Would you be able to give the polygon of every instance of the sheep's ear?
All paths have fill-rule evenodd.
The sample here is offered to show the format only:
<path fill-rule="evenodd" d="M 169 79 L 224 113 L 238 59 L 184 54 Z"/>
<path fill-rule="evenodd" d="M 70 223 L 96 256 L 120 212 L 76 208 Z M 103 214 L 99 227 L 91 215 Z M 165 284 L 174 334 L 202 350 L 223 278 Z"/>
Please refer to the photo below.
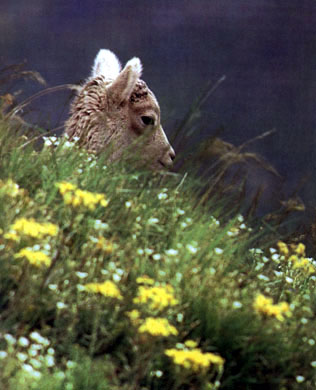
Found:
<path fill-rule="evenodd" d="M 121 65 L 118 59 L 114 53 L 109 50 L 105 49 L 101 49 L 94 60 L 94 64 L 92 69 L 91 78 L 102 75 L 107 79 L 115 79 L 119 74 L 121 70 Z"/>
<path fill-rule="evenodd" d="M 109 94 L 114 102 L 118 104 L 122 104 L 124 102 L 128 101 L 134 89 L 135 85 L 137 81 L 140 77 L 142 72 L 142 65 L 140 59 L 135 57 L 128 61 L 124 68 L 113 82 L 108 88 Z"/>

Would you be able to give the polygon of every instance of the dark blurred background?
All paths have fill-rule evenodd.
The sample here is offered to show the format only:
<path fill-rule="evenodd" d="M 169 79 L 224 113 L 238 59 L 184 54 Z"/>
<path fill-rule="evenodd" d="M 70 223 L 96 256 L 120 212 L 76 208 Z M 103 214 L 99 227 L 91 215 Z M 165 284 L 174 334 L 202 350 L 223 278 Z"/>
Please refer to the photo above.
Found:
<path fill-rule="evenodd" d="M 50 86 L 68 83 L 77 83 L 87 77 L 97 51 L 101 48 L 108 48 L 114 51 L 123 63 L 134 56 L 140 56 L 144 66 L 143 78 L 155 93 L 161 105 L 164 129 L 170 138 L 192 104 L 205 88 L 208 82 L 215 84 L 221 76 L 226 75 L 226 79 L 203 105 L 200 118 L 196 122 L 191 145 L 216 133 L 221 128 L 221 138 L 228 142 L 238 145 L 274 127 L 277 132 L 251 145 L 251 151 L 259 153 L 278 170 L 285 181 L 284 192 L 290 194 L 304 177 L 308 181 L 299 193 L 306 203 L 316 205 L 316 155 L 315 150 L 316 101 L 316 2 L 312 0 L 105 0 L 88 1 L 69 0 L 0 0 L 0 51 L 1 67 L 27 60 L 27 69 L 39 71 Z M 31 119 L 48 128 L 57 126 L 67 117 L 69 94 L 55 93 L 32 103 Z M 18 84 L 11 88 L 24 88 L 20 100 L 43 88 L 33 83 L 28 83 L 22 86 Z M 267 178 L 266 171 L 263 178 L 256 172 L 258 182 Z"/>

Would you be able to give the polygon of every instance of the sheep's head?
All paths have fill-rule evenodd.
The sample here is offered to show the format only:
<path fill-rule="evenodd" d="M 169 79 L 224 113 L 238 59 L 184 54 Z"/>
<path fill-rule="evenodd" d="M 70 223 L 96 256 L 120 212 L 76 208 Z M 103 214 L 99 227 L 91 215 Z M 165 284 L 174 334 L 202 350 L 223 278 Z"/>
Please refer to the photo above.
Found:
<path fill-rule="evenodd" d="M 98 153 L 110 149 L 109 160 L 114 161 L 120 158 L 126 149 L 135 147 L 135 152 L 140 161 L 155 169 L 171 167 L 175 154 L 164 132 L 160 122 L 160 110 L 159 105 L 154 95 L 144 81 L 140 79 L 142 68 L 139 58 L 134 58 L 127 62 L 126 66 L 121 71 L 121 66 L 117 58 L 111 51 L 102 49 L 98 54 L 95 60 L 91 76 L 84 85 L 80 88 L 71 108 L 71 115 L 66 123 L 65 130 L 70 138 L 78 137 L 80 143 L 90 150 Z"/>

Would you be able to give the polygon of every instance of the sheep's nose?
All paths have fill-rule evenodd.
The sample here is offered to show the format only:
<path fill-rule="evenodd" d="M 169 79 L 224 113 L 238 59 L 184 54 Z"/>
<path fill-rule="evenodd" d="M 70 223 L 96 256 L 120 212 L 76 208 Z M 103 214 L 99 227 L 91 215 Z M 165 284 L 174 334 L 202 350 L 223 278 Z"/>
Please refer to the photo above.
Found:
<path fill-rule="evenodd" d="M 170 147 L 170 149 L 165 154 L 159 161 L 159 162 L 162 166 L 166 168 L 170 168 L 173 164 L 174 158 L 175 160 L 176 155 L 172 147 Z"/>
<path fill-rule="evenodd" d="M 171 146 L 171 149 L 169 153 L 169 156 L 172 161 L 172 163 L 175 159 L 176 155 L 174 150 Z"/>

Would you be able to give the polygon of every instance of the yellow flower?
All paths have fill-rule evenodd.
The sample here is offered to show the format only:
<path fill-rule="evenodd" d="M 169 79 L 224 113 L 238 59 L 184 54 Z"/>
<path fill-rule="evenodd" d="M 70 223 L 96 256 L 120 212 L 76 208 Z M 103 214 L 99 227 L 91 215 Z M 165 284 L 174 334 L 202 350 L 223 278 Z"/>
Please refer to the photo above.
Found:
<path fill-rule="evenodd" d="M 4 233 L 4 238 L 7 240 L 18 242 L 20 241 L 20 237 L 14 232 L 9 232 L 5 234 Z"/>
<path fill-rule="evenodd" d="M 113 251 L 113 243 L 110 241 L 101 236 L 99 236 L 96 244 L 96 248 L 106 253 L 107 254 L 111 254 Z"/>
<path fill-rule="evenodd" d="M 273 316 L 274 317 L 280 321 L 284 321 L 284 315 L 289 316 L 291 316 L 291 311 L 289 306 L 287 302 L 281 302 L 278 304 L 273 304 L 273 300 L 270 298 L 264 296 L 263 294 L 259 294 L 255 299 L 253 306 L 256 312 L 262 314 L 269 316 Z"/>
<path fill-rule="evenodd" d="M 56 236 L 58 232 L 58 226 L 54 224 L 50 223 L 42 223 L 36 222 L 33 218 L 29 219 L 24 218 L 20 218 L 14 222 L 11 226 L 10 232 L 5 235 L 5 238 L 17 241 L 16 237 L 18 234 L 28 236 L 34 238 L 41 239 L 47 236 Z"/>
<path fill-rule="evenodd" d="M 260 294 L 256 296 L 254 304 L 253 303 L 254 309 L 258 312 L 263 312 L 266 308 L 267 307 L 273 303 L 273 301 L 272 299 L 267 297 L 262 294 Z"/>
<path fill-rule="evenodd" d="M 221 356 L 210 353 L 203 353 L 199 348 L 193 348 L 195 349 L 187 350 L 169 349 L 165 350 L 165 354 L 172 359 L 175 364 L 182 366 L 185 368 L 190 369 L 196 372 L 203 371 L 213 364 L 221 367 L 224 365 L 225 361 Z"/>
<path fill-rule="evenodd" d="M 192 340 L 186 340 L 184 343 L 186 347 L 191 348 L 196 348 L 198 344 L 196 341 Z"/>
<path fill-rule="evenodd" d="M 59 182 L 61 183 L 57 183 L 57 187 L 58 187 L 61 194 L 63 195 L 67 193 L 68 192 L 72 192 L 76 190 L 77 188 L 78 187 L 73 184 L 68 182 Z"/>
<path fill-rule="evenodd" d="M 138 329 L 140 333 L 148 333 L 153 336 L 160 336 L 167 337 L 171 335 L 178 335 L 178 332 L 176 328 L 169 323 L 167 319 L 163 318 L 159 318 L 147 317 L 142 324 Z"/>
<path fill-rule="evenodd" d="M 134 298 L 133 302 L 137 304 L 143 304 L 148 305 L 149 309 L 161 311 L 162 310 L 169 306 L 174 306 L 178 304 L 178 300 L 174 296 L 174 289 L 169 284 L 165 286 L 156 286 L 152 287 L 146 286 L 140 286 L 139 288 L 137 297 Z"/>
<path fill-rule="evenodd" d="M 294 264 L 299 260 L 298 256 L 296 255 L 291 255 L 288 260 Z"/>
<path fill-rule="evenodd" d="M 138 284 L 153 285 L 155 283 L 154 279 L 153 279 L 146 275 L 144 275 L 142 276 L 137 278 L 136 281 Z"/>
<path fill-rule="evenodd" d="M 63 197 L 65 204 L 70 205 L 74 207 L 80 207 L 82 206 L 87 208 L 90 210 L 95 210 L 96 206 L 99 205 L 106 208 L 109 202 L 106 198 L 104 194 L 99 193 L 95 193 L 79 189 L 78 187 L 71 183 L 66 182 L 62 182 L 56 184 L 60 192 Z"/>
<path fill-rule="evenodd" d="M 89 283 L 84 286 L 85 290 L 88 292 L 99 293 L 107 297 L 119 299 L 119 300 L 123 299 L 123 298 L 118 287 L 113 282 L 109 281 L 106 281 L 102 283 Z"/>
<path fill-rule="evenodd" d="M 299 243 L 295 249 L 295 253 L 301 256 L 304 256 L 305 254 L 305 245 L 303 243 Z"/>
<path fill-rule="evenodd" d="M 281 241 L 280 240 L 277 244 L 277 245 L 279 249 L 279 253 L 285 256 L 288 256 L 289 254 L 289 249 L 286 243 L 285 243 Z"/>
<path fill-rule="evenodd" d="M 31 249 L 33 248 L 24 248 L 19 251 L 15 256 L 15 258 L 26 258 L 29 262 L 31 264 L 37 267 L 41 267 L 42 265 L 49 266 L 50 266 L 51 262 L 51 261 L 50 257 L 45 254 L 44 252 L 40 251 L 35 251 Z"/>
<path fill-rule="evenodd" d="M 301 268 L 308 273 L 311 274 L 316 272 L 316 268 L 313 265 L 308 258 L 299 258 L 301 259 L 297 259 L 293 266 L 293 269 L 297 269 Z"/>
<path fill-rule="evenodd" d="M 138 310 L 134 309 L 134 310 L 127 312 L 126 313 L 126 314 L 129 318 L 131 322 L 135 325 L 137 325 L 139 323 L 140 317 L 140 312 Z"/>

